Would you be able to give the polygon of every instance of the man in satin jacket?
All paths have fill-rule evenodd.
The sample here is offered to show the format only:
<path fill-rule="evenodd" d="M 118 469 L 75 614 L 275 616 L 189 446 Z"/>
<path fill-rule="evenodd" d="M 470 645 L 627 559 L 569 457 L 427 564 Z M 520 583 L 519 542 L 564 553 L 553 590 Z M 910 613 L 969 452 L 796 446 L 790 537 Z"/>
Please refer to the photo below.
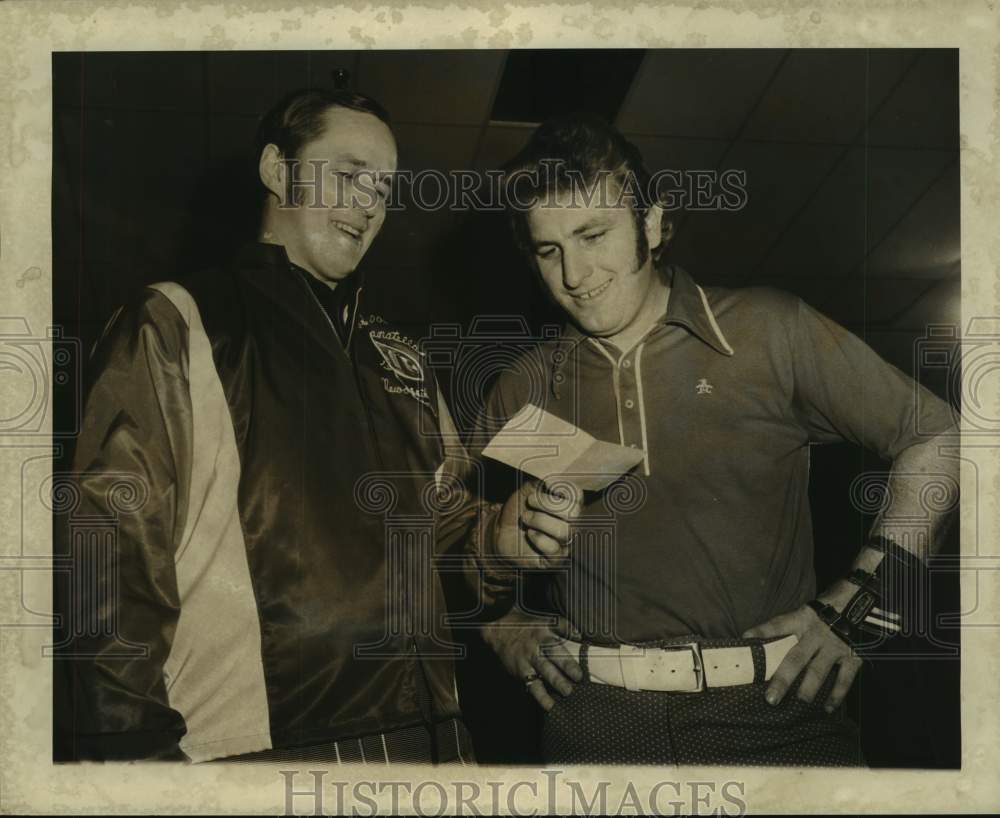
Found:
<path fill-rule="evenodd" d="M 310 90 L 288 96 L 264 118 L 258 136 L 259 173 L 266 199 L 259 238 L 225 268 L 151 286 L 113 317 L 95 351 L 94 372 L 71 474 L 77 505 L 55 521 L 59 541 L 74 563 L 57 665 L 64 681 L 56 719 L 57 759 L 319 760 L 329 762 L 463 762 L 470 760 L 469 741 L 459 714 L 450 642 L 439 626 L 443 594 L 430 566 L 445 471 L 441 436 L 432 432 L 451 422 L 416 340 L 396 328 L 355 270 L 382 226 L 398 150 L 383 107 L 367 97 L 342 91 Z M 109 545 L 94 532 L 115 531 Z M 133 502 L 119 503 L 123 485 Z"/>

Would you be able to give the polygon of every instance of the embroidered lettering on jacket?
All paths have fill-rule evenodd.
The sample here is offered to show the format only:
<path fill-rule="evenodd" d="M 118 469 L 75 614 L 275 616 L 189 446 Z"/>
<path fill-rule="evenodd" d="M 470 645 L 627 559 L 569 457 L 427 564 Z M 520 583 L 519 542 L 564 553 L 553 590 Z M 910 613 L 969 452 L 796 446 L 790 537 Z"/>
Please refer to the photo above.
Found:
<path fill-rule="evenodd" d="M 387 393 L 408 395 L 426 406 L 431 407 L 430 399 L 425 384 L 425 376 L 422 359 L 423 355 L 414 341 L 398 331 L 377 329 L 370 332 L 369 336 L 373 345 L 380 355 L 382 368 L 392 374 L 395 380 L 385 376 L 381 378 L 383 387 Z"/>

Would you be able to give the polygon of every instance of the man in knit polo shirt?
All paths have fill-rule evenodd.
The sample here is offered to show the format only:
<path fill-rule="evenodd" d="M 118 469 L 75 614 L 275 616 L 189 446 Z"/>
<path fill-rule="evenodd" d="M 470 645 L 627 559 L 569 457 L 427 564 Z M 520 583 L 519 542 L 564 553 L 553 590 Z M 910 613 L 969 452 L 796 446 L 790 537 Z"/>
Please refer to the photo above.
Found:
<path fill-rule="evenodd" d="M 649 176 L 636 149 L 606 123 L 582 116 L 546 122 L 508 169 L 518 179 L 513 216 L 516 239 L 567 320 L 563 334 L 530 354 L 541 365 L 513 367 L 500 377 L 485 406 L 471 445 L 478 452 L 512 418 L 529 405 L 569 422 L 599 440 L 642 450 L 640 464 L 605 491 L 572 497 L 549 487 L 563 476 L 537 481 L 520 473 L 484 459 L 488 477 L 483 532 L 474 544 L 493 601 L 509 604 L 518 594 L 521 569 L 542 580 L 560 623 L 556 627 L 516 606 L 483 633 L 506 667 L 546 709 L 542 749 L 548 763 L 862 764 L 857 732 L 840 707 L 861 665 L 859 628 L 879 623 L 888 639 L 901 619 L 874 590 L 890 566 L 912 558 L 915 572 L 940 541 L 947 513 L 931 512 L 924 538 L 911 538 L 895 522 L 929 514 L 919 501 L 922 474 L 933 475 L 957 498 L 957 461 L 939 455 L 941 443 L 956 432 L 950 408 L 879 357 L 866 344 L 792 295 L 768 288 L 704 288 L 681 267 L 656 263 L 672 229 L 655 199 L 647 196 Z M 848 440 L 893 461 L 890 501 L 858 555 L 853 576 L 817 590 L 808 492 L 809 444 Z M 863 606 L 858 624 L 846 620 Z"/>

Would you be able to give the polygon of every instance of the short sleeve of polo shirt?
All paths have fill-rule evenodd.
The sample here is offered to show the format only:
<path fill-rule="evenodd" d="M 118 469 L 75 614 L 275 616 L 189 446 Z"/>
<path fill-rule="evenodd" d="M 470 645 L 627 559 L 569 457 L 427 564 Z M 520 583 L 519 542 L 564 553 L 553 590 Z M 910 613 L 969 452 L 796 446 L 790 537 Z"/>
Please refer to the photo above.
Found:
<path fill-rule="evenodd" d="M 794 363 L 795 407 L 806 426 L 811 441 L 825 443 L 846 440 L 868 448 L 890 461 L 908 447 L 954 428 L 955 418 L 949 405 L 879 356 L 859 338 L 798 299 L 791 350 Z"/>

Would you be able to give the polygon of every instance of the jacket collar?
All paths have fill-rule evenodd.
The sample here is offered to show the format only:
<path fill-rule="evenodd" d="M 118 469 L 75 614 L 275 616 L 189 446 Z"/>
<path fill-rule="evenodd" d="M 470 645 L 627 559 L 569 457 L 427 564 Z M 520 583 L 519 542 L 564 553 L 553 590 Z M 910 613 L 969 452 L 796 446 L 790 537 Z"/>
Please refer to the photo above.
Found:
<path fill-rule="evenodd" d="M 283 246 L 254 241 L 243 246 L 235 257 L 235 269 L 269 300 L 291 313 L 324 348 L 333 354 L 343 354 L 344 347 L 323 305 L 313 292 L 309 283 L 310 274 L 290 261 Z M 337 301 L 350 304 L 348 337 L 357 314 L 356 304 L 362 277 L 356 272 L 343 281 L 331 294 L 337 293 Z"/>
<path fill-rule="evenodd" d="M 244 244 L 237 253 L 236 258 L 238 266 L 251 268 L 258 267 L 292 268 L 299 271 L 305 275 L 309 275 L 306 270 L 291 262 L 283 245 L 255 241 Z M 338 291 L 345 284 L 352 289 L 360 286 L 363 282 L 363 272 L 358 269 L 337 286 Z"/>

